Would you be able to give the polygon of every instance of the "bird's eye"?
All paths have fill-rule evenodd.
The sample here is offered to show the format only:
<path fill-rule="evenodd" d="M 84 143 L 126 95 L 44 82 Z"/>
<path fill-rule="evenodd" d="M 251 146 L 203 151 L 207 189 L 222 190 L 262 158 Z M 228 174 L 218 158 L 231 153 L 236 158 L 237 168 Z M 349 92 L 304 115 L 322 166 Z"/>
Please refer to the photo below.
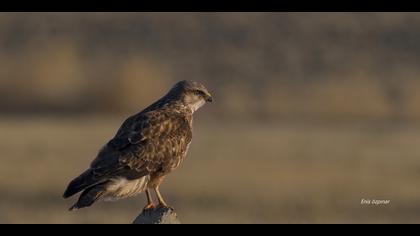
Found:
<path fill-rule="evenodd" d="M 203 92 L 199 90 L 195 90 L 194 93 L 199 96 L 203 96 L 205 94 Z"/>

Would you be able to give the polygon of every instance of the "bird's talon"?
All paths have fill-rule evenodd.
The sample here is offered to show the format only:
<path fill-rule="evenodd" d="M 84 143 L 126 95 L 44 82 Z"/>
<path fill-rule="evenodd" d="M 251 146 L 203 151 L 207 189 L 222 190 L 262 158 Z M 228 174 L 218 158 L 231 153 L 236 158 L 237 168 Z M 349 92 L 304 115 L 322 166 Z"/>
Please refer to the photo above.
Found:
<path fill-rule="evenodd" d="M 156 206 L 152 203 L 147 205 L 142 209 L 144 210 L 148 210 L 156 208 Z"/>

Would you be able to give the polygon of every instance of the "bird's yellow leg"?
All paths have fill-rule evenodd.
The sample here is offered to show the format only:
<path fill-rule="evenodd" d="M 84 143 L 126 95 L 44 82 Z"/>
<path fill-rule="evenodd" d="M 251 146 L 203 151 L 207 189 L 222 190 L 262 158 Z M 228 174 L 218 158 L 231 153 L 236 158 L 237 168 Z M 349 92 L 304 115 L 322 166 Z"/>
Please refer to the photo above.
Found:
<path fill-rule="evenodd" d="M 147 197 L 147 201 L 148 203 L 144 208 L 144 210 L 155 208 L 155 205 L 154 205 L 150 191 L 147 188 L 145 191 Z"/>
<path fill-rule="evenodd" d="M 159 205 L 163 206 L 168 207 L 167 203 L 165 202 L 160 192 L 158 187 L 155 187 L 154 189 L 158 198 L 159 204 Z"/>

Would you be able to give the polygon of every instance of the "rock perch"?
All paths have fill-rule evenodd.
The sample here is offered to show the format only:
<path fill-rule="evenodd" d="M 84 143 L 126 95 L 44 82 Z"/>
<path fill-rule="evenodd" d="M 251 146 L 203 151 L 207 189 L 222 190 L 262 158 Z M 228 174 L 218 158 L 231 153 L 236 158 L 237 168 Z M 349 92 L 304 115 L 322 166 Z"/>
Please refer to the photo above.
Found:
<path fill-rule="evenodd" d="M 159 206 L 159 207 L 151 209 L 143 210 L 140 215 L 139 214 L 133 222 L 133 224 L 180 224 L 180 222 L 177 215 L 173 209 L 167 207 L 161 206 Z"/>

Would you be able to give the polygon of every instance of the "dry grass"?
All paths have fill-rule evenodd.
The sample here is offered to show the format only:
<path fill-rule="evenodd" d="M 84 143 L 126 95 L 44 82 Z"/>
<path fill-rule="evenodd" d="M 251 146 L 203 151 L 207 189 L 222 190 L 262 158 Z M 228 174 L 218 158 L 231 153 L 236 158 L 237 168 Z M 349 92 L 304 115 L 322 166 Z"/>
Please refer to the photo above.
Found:
<path fill-rule="evenodd" d="M 196 119 L 194 140 L 188 158 L 178 170 L 170 175 L 161 187 L 169 203 L 175 207 L 183 223 L 337 223 L 348 222 L 377 223 L 420 222 L 420 189 L 417 182 L 420 177 L 420 167 L 418 143 L 420 143 L 419 127 L 386 127 L 266 124 L 249 123 L 237 124 L 223 124 Z M 109 203 L 99 203 L 88 209 L 72 212 L 65 211 L 75 199 L 64 200 L 60 197 L 68 181 L 86 167 L 104 142 L 113 135 L 121 119 L 88 118 L 62 119 L 47 118 L 31 119 L 2 119 L 0 123 L 1 188 L 0 223 L 128 223 L 132 221 L 145 203 L 145 196 Z M 372 206 L 360 205 L 361 198 L 370 199 L 390 199 L 391 203 L 386 206 Z"/>

